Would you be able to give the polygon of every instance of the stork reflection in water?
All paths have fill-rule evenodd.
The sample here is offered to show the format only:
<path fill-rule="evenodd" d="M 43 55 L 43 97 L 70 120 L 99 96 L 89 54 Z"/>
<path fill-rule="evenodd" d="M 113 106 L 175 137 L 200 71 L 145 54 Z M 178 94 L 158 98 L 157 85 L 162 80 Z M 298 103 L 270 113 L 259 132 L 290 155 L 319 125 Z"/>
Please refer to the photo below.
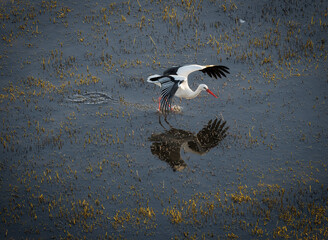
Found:
<path fill-rule="evenodd" d="M 196 154 L 202 155 L 206 153 L 211 149 L 218 145 L 227 135 L 227 131 L 230 127 L 225 127 L 227 121 L 223 121 L 216 118 L 216 119 L 210 121 L 196 134 L 186 130 L 178 129 L 172 127 L 168 130 L 166 130 L 162 133 L 157 134 L 153 133 L 148 139 L 152 142 L 151 149 L 152 154 L 156 155 L 161 160 L 165 161 L 171 166 L 174 171 L 180 171 L 184 169 L 187 165 L 181 157 L 180 150 L 183 149 L 187 152 L 192 152 Z"/>

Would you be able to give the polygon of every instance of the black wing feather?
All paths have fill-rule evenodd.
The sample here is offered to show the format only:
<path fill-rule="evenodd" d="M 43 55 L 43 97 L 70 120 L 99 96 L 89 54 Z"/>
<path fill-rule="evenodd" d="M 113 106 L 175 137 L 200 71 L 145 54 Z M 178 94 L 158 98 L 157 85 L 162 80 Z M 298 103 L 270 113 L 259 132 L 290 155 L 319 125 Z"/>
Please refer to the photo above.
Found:
<path fill-rule="evenodd" d="M 160 105 L 161 109 L 160 110 L 164 113 L 169 111 L 171 107 L 172 100 L 182 81 L 176 80 L 173 77 L 169 76 L 170 78 L 170 82 L 166 82 L 162 83 L 161 98 Z"/>
<path fill-rule="evenodd" d="M 218 76 L 220 79 L 222 76 L 226 77 L 226 73 L 230 74 L 229 73 L 231 72 L 227 71 L 230 69 L 228 67 L 220 65 L 216 66 L 213 66 L 205 68 L 201 70 L 204 74 L 208 74 L 211 77 L 215 77 L 217 80 Z"/>
<path fill-rule="evenodd" d="M 176 67 L 172 67 L 164 71 L 163 75 L 165 76 L 172 75 L 177 75 L 177 73 L 178 69 L 182 66 L 178 66 Z"/>

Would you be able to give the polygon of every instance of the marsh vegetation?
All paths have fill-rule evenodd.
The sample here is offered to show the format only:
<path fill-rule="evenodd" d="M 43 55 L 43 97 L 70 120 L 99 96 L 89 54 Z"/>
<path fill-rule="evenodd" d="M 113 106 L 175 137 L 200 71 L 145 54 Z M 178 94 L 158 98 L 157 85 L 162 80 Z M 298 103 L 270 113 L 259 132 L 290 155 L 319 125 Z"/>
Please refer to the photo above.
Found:
<path fill-rule="evenodd" d="M 328 239 L 327 203 L 328 199 L 327 95 L 328 91 L 327 52 L 328 6 L 327 1 L 214 1 L 191 0 L 171 1 L 152 0 L 120 1 L 17 1 L 9 0 L 0 2 L 0 101 L 1 105 L 0 162 L 0 239 L 11 239 L 172 239 Z M 215 99 L 203 94 L 195 100 L 174 101 L 183 108 L 181 112 L 169 115 L 165 121 L 157 111 L 160 90 L 145 81 L 149 75 L 162 72 L 169 67 L 191 63 L 206 64 L 221 64 L 230 67 L 230 76 L 218 80 L 196 73 L 190 76 L 189 84 L 193 89 L 200 83 L 206 83 L 219 98 Z M 220 119 L 230 128 L 213 144 L 206 141 L 207 137 L 200 138 L 202 129 L 215 129 L 211 123 Z M 184 161 L 183 167 L 173 168 L 171 159 L 173 150 Z M 191 146 L 203 146 L 205 150 L 188 152 L 179 146 L 187 143 Z M 156 152 L 158 146 L 166 153 Z M 172 146 L 175 141 L 180 148 Z"/>

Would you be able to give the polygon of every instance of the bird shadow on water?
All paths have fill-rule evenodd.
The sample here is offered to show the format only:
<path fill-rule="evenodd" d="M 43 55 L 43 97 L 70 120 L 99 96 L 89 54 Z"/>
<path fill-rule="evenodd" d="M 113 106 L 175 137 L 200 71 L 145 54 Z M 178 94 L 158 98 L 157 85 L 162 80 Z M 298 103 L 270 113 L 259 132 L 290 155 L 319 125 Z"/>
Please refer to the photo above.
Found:
<path fill-rule="evenodd" d="M 168 131 L 162 124 L 160 120 L 160 124 L 165 130 L 161 133 L 154 133 L 148 138 L 152 143 L 150 148 L 153 155 L 156 155 L 159 159 L 168 163 L 174 171 L 181 171 L 188 166 L 182 158 L 180 153 L 182 148 L 186 152 L 191 152 L 195 154 L 201 155 L 205 154 L 215 147 L 227 136 L 227 132 L 230 127 L 225 126 L 227 122 L 220 119 L 216 118 L 208 121 L 208 123 L 196 134 L 186 130 L 181 129 L 177 129 L 173 127 L 165 120 L 169 124 L 170 128 Z"/>

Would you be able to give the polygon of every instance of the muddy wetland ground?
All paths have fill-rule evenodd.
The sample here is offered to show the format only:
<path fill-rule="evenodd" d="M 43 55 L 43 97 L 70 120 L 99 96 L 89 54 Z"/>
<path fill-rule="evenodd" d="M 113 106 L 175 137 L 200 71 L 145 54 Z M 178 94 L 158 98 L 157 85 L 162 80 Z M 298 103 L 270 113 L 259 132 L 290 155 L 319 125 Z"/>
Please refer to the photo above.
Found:
<path fill-rule="evenodd" d="M 0 102 L 1 106 L 0 161 L 0 239 L 328 239 L 328 128 L 328 60 L 328 2 L 323 0 L 277 1 L 192 0 L 170 1 L 159 0 L 99 1 L 23 1 L 5 0 L 0 2 Z M 168 67 L 192 63 L 225 65 L 231 69 L 227 78 L 215 79 L 200 73 L 191 73 L 189 83 L 194 90 L 199 83 L 205 83 L 219 98 L 215 98 L 204 92 L 194 100 L 174 100 L 183 110 L 168 115 L 166 120 L 157 112 L 159 88 L 145 81 L 149 75 L 161 73 Z"/>

